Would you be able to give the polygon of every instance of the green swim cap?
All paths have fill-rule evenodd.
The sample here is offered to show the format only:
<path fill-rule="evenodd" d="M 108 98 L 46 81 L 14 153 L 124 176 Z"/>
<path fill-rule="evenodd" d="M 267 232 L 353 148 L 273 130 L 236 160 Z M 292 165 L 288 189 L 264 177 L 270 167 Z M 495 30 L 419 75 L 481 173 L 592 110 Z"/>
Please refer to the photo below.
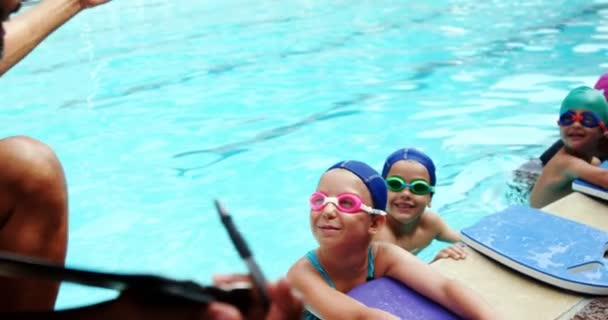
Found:
<path fill-rule="evenodd" d="M 598 90 L 585 86 L 581 86 L 576 88 L 569 92 L 569 93 L 563 101 L 560 110 L 560 115 L 569 110 L 574 110 L 578 109 L 591 111 L 602 121 L 606 124 L 608 124 L 608 104 L 602 92 Z"/>

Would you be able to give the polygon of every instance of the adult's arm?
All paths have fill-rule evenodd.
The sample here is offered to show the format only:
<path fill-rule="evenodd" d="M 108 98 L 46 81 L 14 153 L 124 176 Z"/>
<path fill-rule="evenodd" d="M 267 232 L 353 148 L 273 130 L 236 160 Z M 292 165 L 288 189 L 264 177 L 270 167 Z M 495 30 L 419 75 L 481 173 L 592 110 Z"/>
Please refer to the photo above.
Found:
<path fill-rule="evenodd" d="M 0 76 L 9 70 L 26 56 L 49 35 L 62 25 L 84 9 L 90 7 L 109 2 L 111 0 L 44 0 L 26 12 L 4 23 L 6 33 L 4 39 L 4 55 L 0 61 Z"/>

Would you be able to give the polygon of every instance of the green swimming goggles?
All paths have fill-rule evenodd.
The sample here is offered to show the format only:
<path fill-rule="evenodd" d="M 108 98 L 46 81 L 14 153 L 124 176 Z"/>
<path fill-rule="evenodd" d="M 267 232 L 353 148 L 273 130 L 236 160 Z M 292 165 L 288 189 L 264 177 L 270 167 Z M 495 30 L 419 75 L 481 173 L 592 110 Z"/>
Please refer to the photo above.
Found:
<path fill-rule="evenodd" d="M 402 178 L 398 176 L 392 176 L 386 179 L 386 184 L 388 189 L 393 192 L 400 192 L 406 188 L 409 188 L 410 192 L 417 195 L 424 195 L 428 193 L 433 193 L 435 190 L 434 186 L 431 186 L 428 182 L 423 179 L 418 179 L 412 180 L 409 184 Z"/>

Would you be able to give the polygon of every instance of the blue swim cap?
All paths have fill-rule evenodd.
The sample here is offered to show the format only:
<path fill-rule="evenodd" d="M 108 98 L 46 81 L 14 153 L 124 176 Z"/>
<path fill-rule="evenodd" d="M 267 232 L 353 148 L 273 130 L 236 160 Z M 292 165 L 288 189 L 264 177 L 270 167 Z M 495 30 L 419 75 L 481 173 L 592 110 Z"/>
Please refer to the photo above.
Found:
<path fill-rule="evenodd" d="M 429 181 L 432 186 L 435 186 L 436 182 L 435 170 L 435 166 L 431 158 L 421 151 L 414 148 L 403 148 L 393 152 L 386 160 L 382 172 L 382 177 L 386 178 L 391 168 L 397 161 L 404 160 L 409 160 L 417 162 L 424 166 L 426 168 L 429 175 L 430 181 Z"/>
<path fill-rule="evenodd" d="M 337 168 L 345 169 L 358 176 L 365 184 L 370 192 L 373 203 L 373 208 L 385 211 L 387 202 L 388 191 L 384 180 L 373 168 L 363 162 L 352 160 L 342 161 L 330 167 L 326 172 Z"/>

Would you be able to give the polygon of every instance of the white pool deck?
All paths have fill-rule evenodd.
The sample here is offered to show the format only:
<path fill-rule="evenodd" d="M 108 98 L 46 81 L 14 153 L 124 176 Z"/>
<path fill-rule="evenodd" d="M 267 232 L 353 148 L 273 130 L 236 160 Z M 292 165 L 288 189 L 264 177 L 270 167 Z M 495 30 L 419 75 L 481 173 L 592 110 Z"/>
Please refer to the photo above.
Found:
<path fill-rule="evenodd" d="M 608 319 L 608 308 L 598 311 L 607 317 L 586 316 L 584 308 L 592 300 L 588 297 L 547 285 L 503 266 L 487 258 L 467 247 L 468 257 L 464 260 L 443 259 L 430 264 L 435 268 L 446 275 L 459 280 L 467 284 L 491 304 L 506 319 L 529 319 L 533 320 L 554 319 L 571 319 L 578 313 L 577 319 Z M 575 192 L 543 208 L 544 211 L 588 225 L 608 232 L 608 207 L 606 202 Z"/>

